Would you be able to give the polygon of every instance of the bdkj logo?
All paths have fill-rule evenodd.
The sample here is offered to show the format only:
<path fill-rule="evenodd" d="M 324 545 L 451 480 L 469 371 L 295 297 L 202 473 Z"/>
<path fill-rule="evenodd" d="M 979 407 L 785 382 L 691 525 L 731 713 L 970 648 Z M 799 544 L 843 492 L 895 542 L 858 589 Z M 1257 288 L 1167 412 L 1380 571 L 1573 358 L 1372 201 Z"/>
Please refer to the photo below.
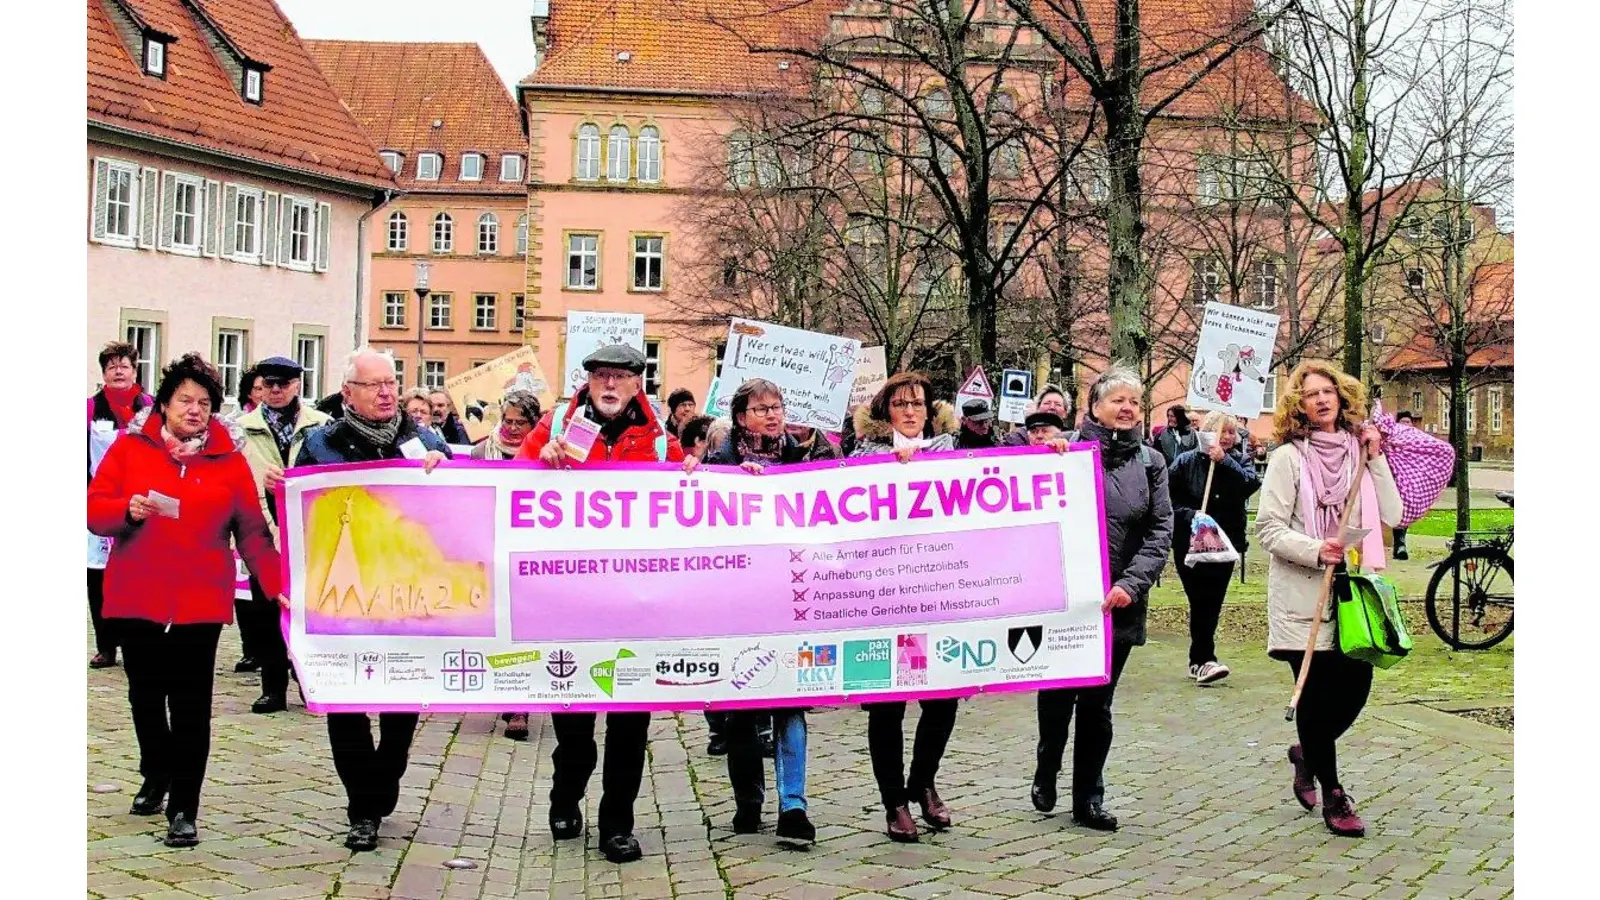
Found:
<path fill-rule="evenodd" d="M 997 646 L 993 640 L 984 639 L 971 643 L 952 637 L 943 637 L 936 643 L 936 652 L 943 663 L 954 665 L 958 664 L 963 671 L 986 669 L 995 665 L 997 658 Z"/>
<path fill-rule="evenodd" d="M 1037 654 L 1043 643 L 1043 625 L 1032 625 L 1021 627 L 1013 627 L 1008 630 L 1007 639 L 1008 649 L 1012 656 L 1018 663 L 1026 664 Z"/>
<path fill-rule="evenodd" d="M 776 674 L 778 659 L 778 651 L 765 648 L 758 645 L 744 649 L 734 658 L 730 682 L 734 688 L 739 690 L 764 688 L 772 682 Z"/>
<path fill-rule="evenodd" d="M 898 685 L 926 685 L 928 680 L 927 635 L 923 634 L 901 634 L 897 636 L 898 655 L 896 681 Z"/>
<path fill-rule="evenodd" d="M 640 670 L 649 671 L 637 663 L 629 663 L 623 661 L 638 659 L 631 650 L 620 648 L 614 657 L 591 666 L 589 672 L 591 679 L 608 697 L 613 696 L 617 687 L 630 685 L 638 681 L 642 674 Z"/>
<path fill-rule="evenodd" d="M 893 646 L 888 638 L 860 641 L 848 641 L 844 643 L 843 662 L 844 690 L 874 690 L 888 688 L 891 682 L 891 670 Z"/>
<path fill-rule="evenodd" d="M 838 648 L 836 644 L 821 644 L 814 646 L 807 643 L 802 643 L 795 655 L 796 683 L 803 689 L 808 686 L 822 687 L 830 685 L 835 681 L 838 675 Z"/>
<path fill-rule="evenodd" d="M 443 657 L 442 673 L 446 690 L 461 692 L 480 691 L 484 686 L 487 669 L 483 653 L 464 649 L 444 652 Z"/>
<path fill-rule="evenodd" d="M 576 673 L 578 668 L 572 651 L 563 649 L 557 649 L 550 654 L 546 667 L 548 673 L 552 678 L 565 680 L 573 677 Z"/>

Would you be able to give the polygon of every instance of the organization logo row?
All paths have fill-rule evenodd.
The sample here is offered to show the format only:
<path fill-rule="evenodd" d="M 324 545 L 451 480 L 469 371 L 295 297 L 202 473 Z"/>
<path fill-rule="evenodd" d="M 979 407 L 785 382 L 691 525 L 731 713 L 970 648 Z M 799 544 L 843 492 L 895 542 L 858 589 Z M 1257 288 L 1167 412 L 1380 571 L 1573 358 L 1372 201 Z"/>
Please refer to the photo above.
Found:
<path fill-rule="evenodd" d="M 1057 654 L 1078 651 L 1102 640 L 1099 622 L 1065 628 L 1035 624 L 1007 628 L 994 637 L 937 635 L 920 632 L 855 640 L 806 640 L 778 648 L 759 642 L 734 650 L 716 646 L 653 647 L 645 652 L 618 645 L 599 659 L 562 646 L 497 654 L 468 649 L 454 649 L 432 654 L 399 651 L 319 652 L 307 654 L 301 661 L 312 684 L 349 687 L 404 685 L 442 689 L 451 695 L 485 695 L 543 702 L 566 702 L 603 699 L 661 701 L 686 691 L 750 697 L 845 694 L 927 686 L 934 671 L 955 675 L 987 674 L 989 682 L 1021 681 L 1042 677 Z"/>

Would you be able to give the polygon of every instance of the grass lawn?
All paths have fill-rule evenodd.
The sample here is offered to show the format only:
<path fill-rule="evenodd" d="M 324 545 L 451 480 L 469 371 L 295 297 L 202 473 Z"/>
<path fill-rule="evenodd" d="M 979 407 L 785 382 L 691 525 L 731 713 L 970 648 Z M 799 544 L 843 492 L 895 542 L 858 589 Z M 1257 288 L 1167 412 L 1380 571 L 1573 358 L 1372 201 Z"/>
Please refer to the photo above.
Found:
<path fill-rule="evenodd" d="M 1421 536 L 1454 537 L 1456 525 L 1456 510 L 1431 510 L 1407 530 L 1408 536 Z M 1470 513 L 1470 531 L 1488 531 L 1505 529 L 1513 525 L 1513 508 L 1498 508 L 1476 509 Z"/>

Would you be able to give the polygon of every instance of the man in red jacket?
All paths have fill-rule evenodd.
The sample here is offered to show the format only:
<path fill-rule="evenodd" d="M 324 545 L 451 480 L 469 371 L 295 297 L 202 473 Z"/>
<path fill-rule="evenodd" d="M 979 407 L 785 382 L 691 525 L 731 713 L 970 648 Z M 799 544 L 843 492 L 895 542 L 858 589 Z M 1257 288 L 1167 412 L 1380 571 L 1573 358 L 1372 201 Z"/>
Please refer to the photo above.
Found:
<path fill-rule="evenodd" d="M 583 361 L 589 378 L 563 413 L 559 408 L 545 414 L 518 454 L 518 459 L 538 459 L 553 469 L 620 461 L 647 462 L 682 462 L 683 452 L 676 437 L 666 434 L 641 388 L 646 359 L 640 351 L 626 344 L 602 347 Z M 623 863 L 639 859 L 642 853 L 633 833 L 633 808 L 642 782 L 650 717 L 648 712 L 615 712 L 607 714 L 606 753 L 599 815 L 600 849 L 609 861 Z M 554 751 L 549 823 L 555 840 L 578 838 L 584 833 L 580 804 L 599 757 L 594 737 L 596 715 L 592 713 L 555 714 L 551 718 L 558 743 Z M 573 418 L 580 413 L 599 426 L 599 435 L 582 464 L 569 457 L 564 435 Z"/>

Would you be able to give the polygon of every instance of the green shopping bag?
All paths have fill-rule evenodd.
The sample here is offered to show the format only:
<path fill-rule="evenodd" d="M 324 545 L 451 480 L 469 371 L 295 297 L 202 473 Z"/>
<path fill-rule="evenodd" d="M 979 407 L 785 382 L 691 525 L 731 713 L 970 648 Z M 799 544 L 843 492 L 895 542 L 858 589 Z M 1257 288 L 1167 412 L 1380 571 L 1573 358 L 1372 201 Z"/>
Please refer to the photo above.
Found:
<path fill-rule="evenodd" d="M 1399 608 L 1397 590 L 1391 581 L 1373 572 L 1337 573 L 1333 589 L 1337 604 L 1339 649 L 1346 655 L 1385 669 L 1393 666 L 1411 651 L 1414 643 L 1407 631 Z"/>

